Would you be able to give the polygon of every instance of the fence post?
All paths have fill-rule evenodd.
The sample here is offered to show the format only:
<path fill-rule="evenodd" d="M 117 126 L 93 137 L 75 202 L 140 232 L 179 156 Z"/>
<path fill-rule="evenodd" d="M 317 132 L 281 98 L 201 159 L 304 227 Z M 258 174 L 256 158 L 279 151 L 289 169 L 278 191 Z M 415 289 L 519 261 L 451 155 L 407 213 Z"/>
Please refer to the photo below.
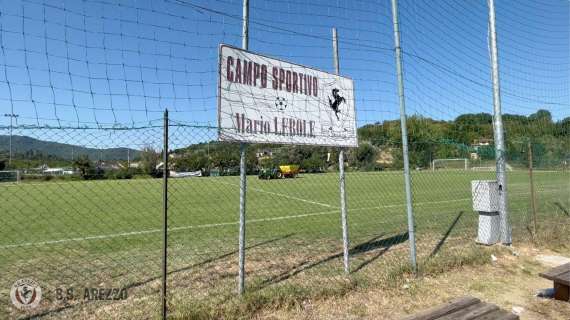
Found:
<path fill-rule="evenodd" d="M 239 215 L 239 225 L 238 262 L 239 266 L 238 277 L 238 292 L 240 295 L 244 293 L 245 289 L 245 244 L 246 220 L 245 216 L 246 210 L 246 190 L 247 186 L 246 179 L 246 144 L 241 142 L 240 147 L 240 192 Z M 243 0 L 243 13 L 242 36 L 242 47 L 244 50 L 248 50 L 248 40 L 249 0 Z"/>
<path fill-rule="evenodd" d="M 242 19 L 243 17 L 242 26 L 242 49 L 247 50 L 248 50 L 249 42 L 249 0 L 243 0 L 242 13 Z"/>
<path fill-rule="evenodd" d="M 240 146 L 240 191 L 239 214 L 239 269 L 238 290 L 239 294 L 243 294 L 245 290 L 245 244 L 246 220 L 245 216 L 246 208 L 246 190 L 247 186 L 246 179 L 246 146 L 243 142 Z"/>
<path fill-rule="evenodd" d="M 529 138 L 528 145 L 528 153 L 529 171 L 529 175 L 530 191 L 531 199 L 530 197 L 531 204 L 533 223 L 533 234 L 536 238 L 537 228 L 536 205 L 535 191 L 533 179 L 533 159 L 532 144 Z"/>
<path fill-rule="evenodd" d="M 493 123 L 495 144 L 496 162 L 496 174 L 499 187 L 499 206 L 501 237 L 501 242 L 505 245 L 510 245 L 512 242 L 511 227 L 508 214 L 507 188 L 506 175 L 506 156 L 501 108 L 501 103 L 498 60 L 497 39 L 495 25 L 495 15 L 494 0 L 488 0 L 489 18 L 489 44 L 492 73 L 493 91 L 494 119 Z"/>
<path fill-rule="evenodd" d="M 164 121 L 163 154 L 163 214 L 162 233 L 163 237 L 162 258 L 162 290 L 161 294 L 162 302 L 162 319 L 166 319 L 167 313 L 167 246 L 168 224 L 167 217 L 168 219 L 168 177 L 169 173 L 168 166 L 168 137 L 169 139 L 168 131 L 169 127 L 168 114 L 167 108 L 164 113 Z"/>
<path fill-rule="evenodd" d="M 344 149 L 341 148 L 339 154 L 339 181 L 340 193 L 341 215 L 341 220 L 343 236 L 343 254 L 344 270 L 346 274 L 350 273 L 349 258 L 349 240 L 348 229 L 347 214 L 346 193 L 345 182 L 344 159 Z M 338 43 L 338 39 L 336 27 L 332 29 L 333 39 L 333 61 L 335 69 L 335 74 L 339 76 L 340 70 L 339 66 Z"/>
<path fill-rule="evenodd" d="M 406 203 L 408 223 L 408 230 L 410 246 L 410 257 L 411 263 L 414 273 L 417 273 L 416 244 L 415 241 L 415 228 L 412 201 L 411 179 L 410 176 L 408 150 L 408 144 L 407 129 L 405 105 L 402 62 L 401 54 L 400 37 L 398 17 L 398 5 L 397 0 L 391 0 L 392 4 L 392 11 L 396 62 L 398 83 L 399 100 L 402 141 L 405 189 L 406 195 Z"/>

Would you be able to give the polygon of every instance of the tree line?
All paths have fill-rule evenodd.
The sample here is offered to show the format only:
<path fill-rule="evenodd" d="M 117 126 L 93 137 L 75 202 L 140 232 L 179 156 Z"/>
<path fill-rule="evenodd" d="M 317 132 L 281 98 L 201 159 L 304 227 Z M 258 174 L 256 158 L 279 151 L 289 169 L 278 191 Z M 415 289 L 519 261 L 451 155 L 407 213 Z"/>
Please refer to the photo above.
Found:
<path fill-rule="evenodd" d="M 414 168 L 428 168 L 433 159 L 460 158 L 469 158 L 473 152 L 483 161 L 495 159 L 495 149 L 493 143 L 493 117 L 490 113 L 463 114 L 452 120 L 445 121 L 414 115 L 407 118 L 410 165 Z M 508 114 L 503 115 L 507 157 L 510 163 L 517 166 L 527 166 L 528 142 L 532 145 L 535 165 L 540 167 L 557 166 L 570 159 L 570 117 L 554 122 L 551 113 L 546 110 L 539 110 L 528 116 Z M 349 169 L 366 171 L 375 170 L 399 170 L 403 168 L 401 146 L 401 129 L 399 120 L 389 120 L 358 127 L 359 147 L 347 149 L 346 153 Z M 248 148 L 246 163 L 248 172 L 253 172 L 260 167 L 275 166 L 281 164 L 299 164 L 302 170 L 312 172 L 335 170 L 338 166 L 338 148 L 306 146 L 285 146 L 265 144 L 251 144 Z M 234 168 L 239 166 L 239 144 L 212 141 L 189 146 L 175 151 L 175 169 L 187 171 L 203 170 L 207 171 L 213 168 Z M 491 141 L 490 145 L 474 147 L 474 141 L 486 140 Z M 264 151 L 271 151 L 271 156 L 255 155 Z"/>
<path fill-rule="evenodd" d="M 476 114 L 463 114 L 452 120 L 445 121 L 414 115 L 407 118 L 410 164 L 412 168 L 428 168 L 433 159 L 460 158 L 470 158 L 471 154 L 476 153 L 479 159 L 492 161 L 496 158 L 493 142 L 493 115 L 486 113 Z M 528 116 L 509 114 L 503 115 L 508 164 L 524 167 L 528 164 L 528 150 L 529 141 L 533 149 L 534 163 L 537 167 L 555 167 L 570 163 L 570 116 L 555 122 L 548 110 L 539 110 Z M 358 128 L 359 147 L 346 149 L 346 161 L 349 170 L 371 171 L 376 170 L 399 170 L 403 167 L 401 147 L 401 132 L 399 120 L 388 120 L 364 126 Z M 91 160 L 84 154 L 73 161 L 65 160 L 32 151 L 14 156 L 12 169 L 39 165 L 43 162 L 59 166 L 71 166 L 85 179 L 114 178 L 131 178 L 136 175 L 161 176 L 163 168 L 159 168 L 163 153 L 148 146 L 142 150 L 132 162 L 138 162 L 136 168 L 131 167 L 124 161 L 117 161 L 122 169 L 104 169 L 100 162 Z M 248 173 L 254 173 L 262 167 L 275 167 L 281 164 L 298 164 L 304 172 L 324 172 L 338 169 L 338 158 L 339 148 L 314 146 L 287 146 L 271 144 L 249 144 L 246 163 Z M 178 171 L 202 171 L 205 176 L 214 170 L 223 175 L 239 174 L 239 144 L 214 141 L 208 141 L 169 151 L 171 162 L 170 169 Z M 7 152 L 0 152 L 0 168 L 7 169 Z M 474 142 L 486 139 L 492 143 L 487 146 L 473 147 Z"/>

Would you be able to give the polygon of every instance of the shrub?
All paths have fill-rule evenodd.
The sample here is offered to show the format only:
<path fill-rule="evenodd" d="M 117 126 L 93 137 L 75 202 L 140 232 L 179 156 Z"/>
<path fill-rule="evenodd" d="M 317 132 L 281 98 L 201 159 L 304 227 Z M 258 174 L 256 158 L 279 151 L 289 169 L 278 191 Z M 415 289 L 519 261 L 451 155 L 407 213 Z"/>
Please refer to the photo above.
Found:
<path fill-rule="evenodd" d="M 122 169 L 118 170 L 114 170 L 106 171 L 104 175 L 106 179 L 120 179 L 118 180 L 125 179 L 132 179 L 134 175 L 134 170 L 128 169 Z"/>

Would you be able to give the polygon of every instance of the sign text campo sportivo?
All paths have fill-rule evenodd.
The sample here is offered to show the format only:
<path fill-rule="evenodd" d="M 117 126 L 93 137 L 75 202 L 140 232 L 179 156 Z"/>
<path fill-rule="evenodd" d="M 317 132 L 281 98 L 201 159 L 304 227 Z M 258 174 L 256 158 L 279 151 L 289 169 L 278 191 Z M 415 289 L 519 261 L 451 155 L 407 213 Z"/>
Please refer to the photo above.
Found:
<path fill-rule="evenodd" d="M 220 45 L 218 108 L 219 139 L 223 141 L 293 144 L 356 147 L 357 143 L 353 80 L 299 65 L 259 55 L 226 45 Z"/>

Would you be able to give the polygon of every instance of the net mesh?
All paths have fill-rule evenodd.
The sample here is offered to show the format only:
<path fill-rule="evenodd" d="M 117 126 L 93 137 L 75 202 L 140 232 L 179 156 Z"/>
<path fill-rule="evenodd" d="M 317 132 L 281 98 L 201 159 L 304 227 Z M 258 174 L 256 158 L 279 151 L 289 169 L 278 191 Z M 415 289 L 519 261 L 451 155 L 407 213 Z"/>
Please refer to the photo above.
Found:
<path fill-rule="evenodd" d="M 33 316 L 116 318 L 147 318 L 160 314 L 162 175 L 168 171 L 168 307 L 175 316 L 222 318 L 255 316 L 258 311 L 237 296 L 239 205 L 239 144 L 218 141 L 218 60 L 220 43 L 241 47 L 242 0 L 78 1 L 19 0 L 0 2 L 0 132 L 0 171 L 20 173 L 21 183 L 1 183 L 0 219 L 0 319 Z M 340 74 L 353 79 L 359 147 L 345 149 L 350 275 L 344 274 L 340 216 L 339 147 L 251 143 L 247 149 L 246 292 L 259 301 L 261 310 L 286 309 L 318 297 L 343 296 L 356 288 L 385 288 L 412 278 L 404 186 L 402 144 L 391 7 L 389 1 L 287 1 L 267 0 L 250 2 L 249 50 L 334 74 L 331 27 L 338 29 Z M 470 262 L 474 255 L 490 256 L 488 249 L 475 245 L 479 217 L 472 209 L 471 180 L 496 180 L 491 69 L 489 62 L 488 9 L 486 2 L 400 0 L 399 9 L 416 243 L 420 274 L 437 274 Z M 569 1 L 522 1 L 496 3 L 503 120 L 505 128 L 509 209 L 515 243 L 567 243 L 570 200 Z M 39 307 L 24 313 L 10 302 L 10 287 L 20 278 L 33 278 L 41 284 L 44 295 Z M 84 300 L 85 288 L 124 288 L 129 296 L 126 302 Z M 163 110 L 169 109 L 169 150 L 164 150 Z M 280 178 L 293 166 L 300 166 L 296 178 Z M 468 159 L 468 170 L 446 170 L 466 163 L 455 159 Z M 447 164 L 430 171 L 438 158 Z M 166 151 L 171 166 L 167 167 L 161 162 Z"/>

